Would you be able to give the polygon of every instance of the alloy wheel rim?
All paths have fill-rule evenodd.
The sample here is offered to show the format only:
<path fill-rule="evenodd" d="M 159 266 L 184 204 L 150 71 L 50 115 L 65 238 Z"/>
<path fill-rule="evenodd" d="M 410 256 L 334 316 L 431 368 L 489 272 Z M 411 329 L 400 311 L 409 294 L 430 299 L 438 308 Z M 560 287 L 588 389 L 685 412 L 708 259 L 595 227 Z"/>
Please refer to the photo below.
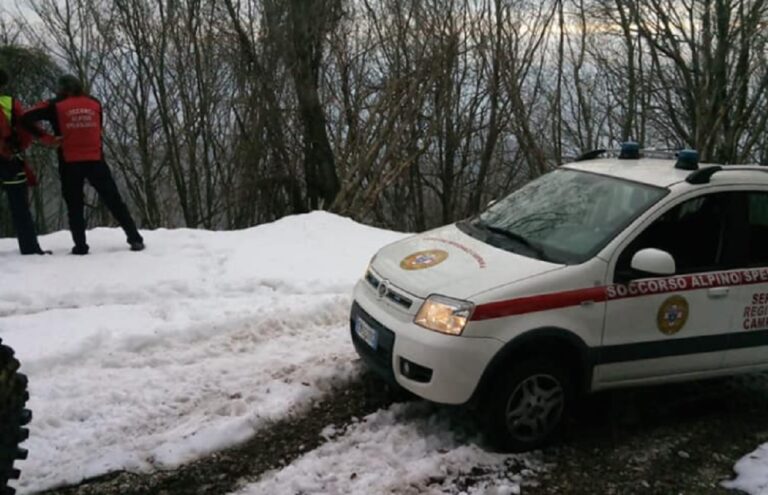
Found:
<path fill-rule="evenodd" d="M 559 380 L 548 374 L 538 374 L 528 377 L 517 386 L 507 402 L 505 416 L 507 429 L 514 438 L 521 441 L 532 442 L 542 438 L 555 429 L 562 415 L 565 402 L 564 390 Z"/>

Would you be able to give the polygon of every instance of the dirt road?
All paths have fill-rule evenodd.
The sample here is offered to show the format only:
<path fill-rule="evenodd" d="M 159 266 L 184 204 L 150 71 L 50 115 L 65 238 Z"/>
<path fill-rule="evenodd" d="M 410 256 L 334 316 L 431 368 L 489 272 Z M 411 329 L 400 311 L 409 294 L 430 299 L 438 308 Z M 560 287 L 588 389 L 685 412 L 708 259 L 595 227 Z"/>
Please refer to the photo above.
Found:
<path fill-rule="evenodd" d="M 768 374 L 622 391 L 595 396 L 584 402 L 570 421 L 562 443 L 541 453 L 541 458 L 550 466 L 548 471 L 522 486 L 522 495 L 577 494 L 705 494 L 732 493 L 720 487 L 720 481 L 731 477 L 733 462 L 768 439 Z M 175 470 L 145 474 L 115 473 L 71 487 L 47 492 L 53 494 L 223 494 L 233 491 L 245 481 L 254 480 L 262 473 L 282 466 L 322 443 L 320 433 L 327 424 L 343 425 L 396 401 L 411 400 L 407 396 L 382 386 L 374 377 L 364 375 L 360 380 L 340 389 L 308 410 L 274 424 L 243 445 L 221 452 Z M 470 413 L 460 408 L 448 408 L 462 428 L 477 428 Z M 472 485 L 473 473 L 482 471 L 468 467 L 464 487 Z"/>

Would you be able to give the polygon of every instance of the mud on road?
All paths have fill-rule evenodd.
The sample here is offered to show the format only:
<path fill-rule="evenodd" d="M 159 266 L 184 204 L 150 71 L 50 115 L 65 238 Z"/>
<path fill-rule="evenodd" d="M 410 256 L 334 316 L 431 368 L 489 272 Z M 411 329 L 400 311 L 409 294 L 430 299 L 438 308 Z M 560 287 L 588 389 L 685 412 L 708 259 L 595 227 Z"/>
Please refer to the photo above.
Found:
<path fill-rule="evenodd" d="M 768 373 L 684 384 L 635 389 L 599 394 L 583 402 L 570 420 L 562 442 L 538 454 L 550 469 L 522 487 L 522 495 L 587 494 L 733 494 L 720 486 L 721 481 L 732 477 L 732 467 L 735 461 L 768 439 Z M 215 454 L 175 470 L 146 474 L 114 473 L 73 486 L 47 492 L 51 494 L 83 495 L 128 494 L 223 494 L 233 491 L 247 481 L 254 481 L 262 473 L 285 465 L 324 442 L 320 432 L 329 424 L 344 425 L 395 402 L 416 399 L 384 385 L 373 376 L 366 374 L 357 381 L 340 388 L 308 409 L 265 428 L 245 444 Z M 465 408 L 447 408 L 458 428 L 472 430 L 480 427 Z M 483 475 L 480 467 L 469 466 L 460 486 L 464 488 L 472 486 L 474 472 Z"/>
<path fill-rule="evenodd" d="M 563 445 L 544 451 L 544 460 L 553 464 L 553 468 L 539 478 L 539 486 L 522 491 L 525 495 L 574 494 L 728 494 L 741 493 L 722 489 L 720 482 L 733 477 L 733 466 L 737 460 L 768 440 L 768 373 L 689 383 L 618 391 L 594 396 L 583 405 L 570 425 Z"/>

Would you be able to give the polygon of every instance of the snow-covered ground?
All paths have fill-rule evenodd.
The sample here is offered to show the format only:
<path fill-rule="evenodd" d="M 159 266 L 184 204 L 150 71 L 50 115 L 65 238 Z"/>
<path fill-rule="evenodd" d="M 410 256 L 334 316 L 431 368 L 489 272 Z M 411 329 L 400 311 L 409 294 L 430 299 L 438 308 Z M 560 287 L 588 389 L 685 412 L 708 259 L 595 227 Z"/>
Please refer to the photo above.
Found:
<path fill-rule="evenodd" d="M 374 229 L 331 214 L 316 212 L 241 231 L 160 230 L 145 232 L 148 249 L 140 253 L 129 252 L 119 229 L 99 229 L 89 232 L 90 256 L 68 256 L 71 242 L 67 231 L 43 237 L 40 243 L 56 255 L 19 257 L 14 239 L 0 239 L 0 261 L 4 268 L 0 286 L 0 337 L 15 348 L 29 377 L 34 415 L 29 442 L 30 458 L 22 463 L 21 493 L 29 493 L 118 470 L 146 471 L 172 467 L 245 440 L 273 420 L 301 411 L 331 388 L 360 373 L 348 334 L 350 291 L 371 256 L 380 246 L 401 238 L 403 234 Z M 327 425 L 324 444 L 240 489 L 238 495 L 414 493 L 514 494 L 546 468 L 535 455 L 515 456 L 486 453 L 445 409 L 416 402 L 394 405 L 347 425 Z M 724 485 L 758 495 L 768 495 L 768 448 L 766 444 L 736 464 L 737 479 Z"/>
<path fill-rule="evenodd" d="M 90 256 L 68 256 L 70 241 L 67 231 L 43 237 L 40 243 L 56 255 L 47 257 L 19 257 L 13 239 L 0 240 L 0 260 L 5 268 L 0 287 L 0 336 L 16 350 L 30 379 L 32 409 L 35 415 L 28 444 L 30 459 L 22 463 L 21 492 L 32 492 L 118 470 L 146 471 L 175 466 L 246 439 L 269 420 L 285 417 L 360 371 L 347 333 L 351 289 L 376 249 L 404 235 L 378 230 L 330 214 L 312 213 L 241 231 L 159 230 L 145 233 L 148 249 L 140 253 L 129 252 L 119 229 L 98 229 L 89 233 Z M 537 466 L 527 458 L 486 453 L 453 429 L 445 413 L 423 403 L 392 406 L 345 427 L 326 427 L 326 443 L 243 490 L 246 494 L 315 493 L 459 493 L 465 485 L 470 493 L 517 494 L 521 479 L 536 472 Z"/>
<path fill-rule="evenodd" d="M 156 230 L 145 233 L 148 249 L 140 253 L 128 252 L 121 230 L 98 229 L 89 233 L 90 255 L 81 258 L 67 254 L 72 243 L 66 231 L 43 237 L 40 244 L 56 253 L 50 257 L 20 257 L 13 239 L 0 239 L 0 261 L 4 268 L 0 286 L 0 336 L 15 349 L 30 380 L 30 405 L 35 415 L 28 443 L 30 458 L 21 464 L 23 475 L 19 485 L 22 492 L 35 491 L 120 469 L 145 471 L 173 466 L 248 438 L 269 419 L 283 417 L 304 406 L 333 385 L 358 372 L 347 330 L 351 288 L 377 248 L 403 235 L 375 229 L 327 213 L 312 213 L 241 231 Z"/>
<path fill-rule="evenodd" d="M 763 445 L 737 462 L 734 469 L 738 477 L 732 481 L 727 481 L 723 483 L 723 487 L 741 490 L 751 495 L 768 495 L 768 443 Z"/>
<path fill-rule="evenodd" d="M 398 404 L 372 414 L 340 431 L 330 424 L 324 432 L 327 442 L 284 468 L 264 475 L 258 482 L 244 488 L 238 495 L 349 494 L 367 495 L 376 493 L 423 494 L 439 495 L 453 493 L 493 495 L 510 495 L 520 493 L 521 483 L 546 468 L 532 455 L 505 455 L 486 452 L 478 447 L 457 428 L 447 413 L 424 402 Z"/>

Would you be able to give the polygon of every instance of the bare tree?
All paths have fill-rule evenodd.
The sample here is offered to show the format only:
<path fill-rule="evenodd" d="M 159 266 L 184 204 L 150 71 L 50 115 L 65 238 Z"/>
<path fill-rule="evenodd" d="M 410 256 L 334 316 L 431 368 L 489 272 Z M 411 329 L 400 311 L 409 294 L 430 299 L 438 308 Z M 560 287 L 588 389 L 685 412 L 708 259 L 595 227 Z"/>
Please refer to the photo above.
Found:
<path fill-rule="evenodd" d="M 696 146 L 705 159 L 725 162 L 768 161 L 768 72 L 765 27 L 768 18 L 765 0 L 362 0 L 41 0 L 27 2 L 43 22 L 33 29 L 17 12 L 0 22 L 0 39 L 45 51 L 67 71 L 80 75 L 105 105 L 107 159 L 114 165 L 143 226 L 239 228 L 320 207 L 375 224 L 406 230 L 421 230 L 476 213 L 491 199 L 499 197 L 582 151 L 631 139 L 653 147 Z M 35 198 L 43 212 L 40 222 L 54 228 L 61 225 L 61 202 L 51 174 Z M 96 209 L 90 215 L 93 224 L 111 221 Z"/>
<path fill-rule="evenodd" d="M 766 19 L 766 2 L 762 0 L 694 0 L 684 3 L 667 0 L 651 0 L 647 2 L 625 1 L 636 22 L 639 32 L 648 45 L 653 67 L 653 77 L 648 80 L 659 97 L 656 124 L 671 131 L 681 141 L 700 150 L 704 159 L 725 163 L 748 159 L 756 142 L 756 136 L 764 130 L 768 116 L 759 110 L 768 90 L 768 68 L 759 63 L 766 46 L 763 26 Z"/>

